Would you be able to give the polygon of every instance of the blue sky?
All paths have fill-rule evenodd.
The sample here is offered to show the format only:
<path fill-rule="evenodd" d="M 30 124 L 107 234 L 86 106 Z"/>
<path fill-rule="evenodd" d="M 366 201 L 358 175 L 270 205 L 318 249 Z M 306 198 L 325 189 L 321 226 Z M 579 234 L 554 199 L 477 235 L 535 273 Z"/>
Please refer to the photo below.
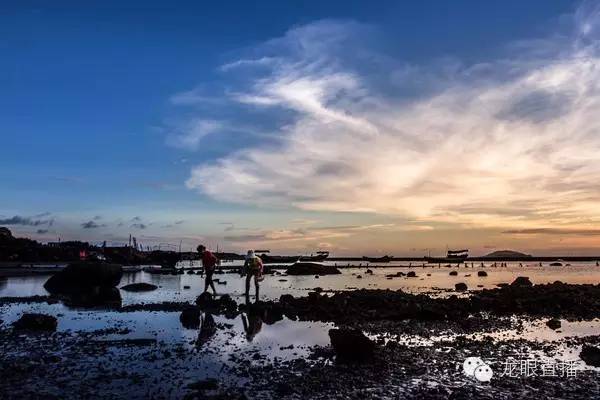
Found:
<path fill-rule="evenodd" d="M 590 231 L 597 217 L 581 199 L 579 220 L 568 218 L 564 205 L 543 204 L 553 218 L 541 219 L 536 197 L 509 196 L 516 188 L 500 188 L 509 174 L 520 175 L 518 170 L 507 170 L 493 182 L 504 202 L 482 196 L 467 197 L 458 202 L 448 200 L 456 188 L 448 189 L 446 196 L 418 211 L 424 199 L 400 193 L 400 189 L 369 175 L 364 159 L 350 159 L 340 150 L 363 151 L 353 140 L 371 132 L 381 135 L 374 146 L 388 142 L 402 158 L 376 162 L 378 174 L 392 180 L 399 169 L 408 176 L 439 173 L 429 164 L 413 172 L 408 149 L 414 139 L 399 139 L 399 124 L 413 124 L 418 131 L 429 114 L 415 114 L 416 121 L 396 113 L 434 103 L 436 120 L 449 111 L 439 106 L 440 94 L 452 92 L 455 100 L 469 93 L 492 97 L 507 80 L 519 85 L 550 64 L 596 54 L 596 36 L 581 33 L 597 11 L 595 2 L 547 1 L 291 2 L 178 2 L 176 7 L 166 2 L 119 2 L 68 2 L 22 2 L 4 7 L 0 14 L 0 130 L 3 151 L 0 160 L 0 218 L 17 233 L 51 241 L 57 237 L 120 242 L 131 232 L 150 244 L 183 240 L 191 246 L 200 240 L 234 249 L 263 245 L 284 251 L 308 251 L 317 247 L 340 253 L 365 252 L 406 254 L 453 245 L 471 245 L 473 238 L 483 238 L 473 245 L 482 251 L 502 245 L 551 251 L 572 247 L 585 251 L 596 244 Z M 536 117 L 534 133 L 555 129 L 543 111 L 568 113 L 563 88 L 549 95 L 546 85 L 518 93 L 520 103 L 493 105 L 506 120 L 514 121 L 516 108 Z M 324 141 L 322 158 L 297 156 L 318 147 Z M 369 202 L 365 193 L 352 190 L 361 184 L 382 201 Z M 543 179 L 552 179 L 565 162 L 556 160 L 556 170 L 548 171 Z M 408 199 L 396 206 L 392 191 Z M 44 225 L 24 223 L 27 219 L 53 222 Z M 354 132 L 350 138 L 338 136 L 346 128 Z M 292 172 L 316 167 L 315 174 Z M 449 172 L 457 181 L 466 171 Z M 341 183 L 336 192 L 321 188 Z M 477 118 L 474 105 L 464 113 Z M 581 197 L 595 194 L 585 187 Z M 314 147 L 293 147 L 301 141 Z M 590 170 L 573 184 L 589 178 Z M 500 224 L 500 216 L 515 218 Z M 421 145 L 436 147 L 434 139 Z"/>

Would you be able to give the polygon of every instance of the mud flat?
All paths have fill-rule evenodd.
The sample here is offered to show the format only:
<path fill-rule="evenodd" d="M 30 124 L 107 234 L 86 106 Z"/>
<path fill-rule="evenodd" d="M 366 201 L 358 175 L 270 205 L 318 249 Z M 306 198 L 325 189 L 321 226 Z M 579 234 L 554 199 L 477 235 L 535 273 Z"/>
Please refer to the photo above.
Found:
<path fill-rule="evenodd" d="M 129 304 L 102 314 L 106 317 L 105 327 L 87 332 L 62 329 L 61 305 L 48 297 L 21 298 L 24 309 L 56 314 L 59 324 L 56 332 L 24 333 L 15 330 L 10 322 L 0 322 L 0 395 L 5 398 L 106 398 L 311 399 L 394 399 L 398 398 L 469 399 L 554 398 L 584 399 L 600 397 L 597 381 L 598 371 L 579 358 L 580 349 L 600 346 L 598 333 L 567 336 L 554 332 L 568 331 L 570 324 L 585 323 L 598 327 L 600 314 L 600 285 L 537 284 L 521 279 L 500 288 L 470 292 L 465 295 L 437 298 L 395 290 L 314 291 L 303 297 L 283 296 L 278 300 L 239 305 L 229 296 L 199 296 L 195 302 Z M 306 347 L 292 327 L 311 325 L 316 332 L 335 328 L 340 349 L 352 352 L 351 340 L 340 336 L 340 332 L 351 330 L 358 346 L 366 346 L 368 357 L 339 357 L 328 341 Z M 577 361 L 575 374 L 512 376 L 504 374 L 506 360 L 519 360 L 524 358 L 547 364 L 567 360 Z M 467 357 L 481 357 L 494 371 L 491 381 L 483 382 L 463 374 L 462 363 Z M 288 343 L 281 343 L 265 351 L 261 350 L 261 329 L 270 331 L 265 338 L 281 336 L 289 328 Z M 121 322 L 136 315 L 144 323 L 160 320 L 154 331 L 142 332 Z M 557 335 L 557 339 L 531 339 L 526 334 L 530 321 L 536 321 L 546 335 Z M 197 310 L 198 328 L 181 328 L 180 313 Z M 19 306 L 19 298 L 5 298 L 0 304 L 4 309 Z M 90 313 L 84 318 L 97 318 L 98 314 Z M 402 337 L 417 338 L 411 344 Z M 0 319 L 13 315 L 7 311 Z"/>

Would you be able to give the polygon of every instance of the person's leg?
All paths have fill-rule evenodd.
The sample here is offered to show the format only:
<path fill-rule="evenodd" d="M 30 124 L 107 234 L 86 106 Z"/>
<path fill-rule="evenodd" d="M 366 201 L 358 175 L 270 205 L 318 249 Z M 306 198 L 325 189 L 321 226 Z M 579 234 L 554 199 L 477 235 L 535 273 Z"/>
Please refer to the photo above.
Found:
<path fill-rule="evenodd" d="M 250 285 L 250 280 L 252 276 L 252 275 L 249 271 L 246 276 L 245 289 L 245 295 L 248 299 L 249 295 Z"/>
<path fill-rule="evenodd" d="M 258 302 L 259 298 L 259 280 L 258 273 L 256 274 L 254 274 L 254 279 L 256 295 L 255 302 Z"/>
<path fill-rule="evenodd" d="M 211 274 L 207 271 L 205 271 L 205 287 L 204 292 L 207 292 L 208 290 L 211 279 Z"/>

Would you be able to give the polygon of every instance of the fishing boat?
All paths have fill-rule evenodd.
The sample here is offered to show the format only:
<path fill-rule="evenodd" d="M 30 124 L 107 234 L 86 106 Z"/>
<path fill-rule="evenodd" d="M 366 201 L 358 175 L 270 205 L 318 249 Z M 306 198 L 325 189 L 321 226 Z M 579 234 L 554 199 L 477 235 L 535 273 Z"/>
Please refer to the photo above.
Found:
<path fill-rule="evenodd" d="M 447 250 L 447 257 L 425 257 L 426 262 L 431 263 L 461 263 L 465 261 L 468 257 L 469 249 L 464 249 L 460 250 Z"/>

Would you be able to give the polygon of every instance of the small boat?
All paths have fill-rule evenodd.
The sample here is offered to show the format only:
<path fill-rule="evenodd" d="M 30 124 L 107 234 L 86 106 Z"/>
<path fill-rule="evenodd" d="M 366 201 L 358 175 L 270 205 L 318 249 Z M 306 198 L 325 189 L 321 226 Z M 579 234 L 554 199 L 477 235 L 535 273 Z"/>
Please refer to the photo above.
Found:
<path fill-rule="evenodd" d="M 127 265 L 129 266 L 124 266 L 122 267 L 122 271 L 125 273 L 134 273 L 142 271 L 142 267 L 133 265 L 135 266 Z"/>

